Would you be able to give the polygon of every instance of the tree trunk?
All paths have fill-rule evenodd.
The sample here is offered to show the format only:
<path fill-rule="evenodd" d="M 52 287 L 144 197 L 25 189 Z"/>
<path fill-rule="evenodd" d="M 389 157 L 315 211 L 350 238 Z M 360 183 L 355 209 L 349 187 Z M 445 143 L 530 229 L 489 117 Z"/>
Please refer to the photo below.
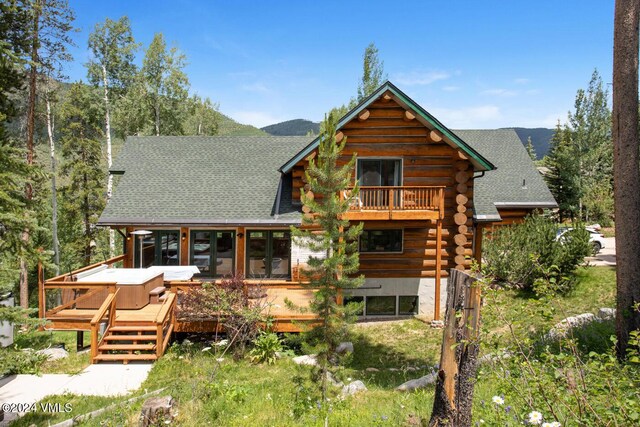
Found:
<path fill-rule="evenodd" d="M 110 169 L 112 165 L 112 146 L 110 126 L 110 112 L 109 95 L 108 91 L 109 85 L 106 68 L 103 64 L 102 69 L 104 93 L 105 115 L 105 130 L 107 150 L 107 157 L 108 169 Z M 109 229 L 109 258 L 113 258 L 115 255 L 115 234 L 113 229 Z M 108 179 L 107 184 L 107 204 L 111 200 L 113 188 L 113 176 L 108 171 L 107 175 Z"/>
<path fill-rule="evenodd" d="M 156 136 L 160 136 L 160 104 L 159 95 L 157 95 L 155 102 L 155 126 Z"/>
<path fill-rule="evenodd" d="M 60 256 L 59 251 L 58 224 L 57 199 L 57 186 L 56 182 L 57 174 L 57 163 L 55 155 L 55 143 L 53 138 L 54 132 L 54 120 L 52 116 L 51 109 L 50 95 L 47 91 L 45 95 L 46 107 L 46 118 L 47 128 L 50 150 L 51 170 L 52 168 L 51 179 L 52 205 L 52 243 L 54 255 L 55 272 L 56 276 L 59 275 Z"/>
<path fill-rule="evenodd" d="M 40 1 L 36 1 L 34 5 L 33 30 L 30 58 L 31 62 L 29 73 L 29 86 L 27 114 L 26 135 L 26 161 L 28 165 L 32 165 L 34 157 L 35 112 L 38 56 L 39 40 L 39 23 L 41 6 Z M 20 297 L 20 305 L 24 308 L 28 308 L 28 268 L 24 249 L 20 261 L 20 277 L 19 281 Z M 33 187 L 31 182 L 27 180 L 25 191 L 25 195 L 28 203 L 33 199 Z M 25 249 L 29 245 L 30 235 L 30 231 L 25 229 L 22 235 L 22 239 Z"/>
<path fill-rule="evenodd" d="M 640 241 L 636 232 L 640 219 L 640 180 L 638 114 L 638 65 L 640 0 L 617 0 L 615 5 L 613 82 L 613 126 L 612 130 L 614 147 L 614 196 L 617 267 L 616 271 L 617 287 L 617 312 L 616 316 L 617 356 L 621 359 L 625 358 L 630 332 L 640 328 L 640 313 L 633 305 L 640 302 Z"/>

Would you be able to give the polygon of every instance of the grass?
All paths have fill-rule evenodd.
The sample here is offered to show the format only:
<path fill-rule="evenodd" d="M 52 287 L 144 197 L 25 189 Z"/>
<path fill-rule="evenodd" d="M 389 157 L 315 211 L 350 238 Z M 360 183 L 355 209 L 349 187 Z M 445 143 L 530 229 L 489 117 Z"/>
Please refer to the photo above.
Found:
<path fill-rule="evenodd" d="M 63 346 L 69 352 L 69 357 L 63 359 L 53 360 L 49 360 L 40 365 L 39 374 L 53 374 L 58 373 L 75 374 L 80 372 L 90 364 L 88 351 L 84 351 L 79 353 L 76 350 L 76 331 L 29 331 L 31 332 L 17 334 L 14 343 L 19 349 L 31 348 L 37 350 Z M 84 345 L 89 345 L 89 334 L 85 331 L 84 338 Z"/>
<path fill-rule="evenodd" d="M 177 416 L 173 425 L 189 426 L 212 425 L 239 426 L 270 426 L 275 425 L 314 426 L 323 424 L 323 416 L 314 407 L 314 402 L 296 395 L 296 387 L 292 379 L 299 374 L 305 376 L 307 368 L 295 365 L 289 358 L 280 359 L 272 366 L 250 364 L 247 360 L 234 361 L 226 355 L 222 364 L 216 361 L 218 355 L 202 350 L 207 343 L 188 345 L 173 345 L 167 354 L 155 364 L 148 378 L 133 396 L 161 388 L 176 399 Z M 352 336 L 355 352 L 338 376 L 344 381 L 361 379 L 368 388 L 367 392 L 342 400 L 333 400 L 328 423 L 333 426 L 420 425 L 421 420 L 429 420 L 433 402 L 433 388 L 411 393 L 399 393 L 394 389 L 403 382 L 426 375 L 439 360 L 442 330 L 432 329 L 416 318 L 354 325 Z M 514 335 L 525 338 L 538 336 L 566 316 L 586 312 L 596 312 L 601 307 L 613 307 L 615 298 L 615 269 L 607 267 L 589 267 L 578 270 L 579 284 L 572 294 L 543 303 L 518 290 L 489 291 L 485 296 L 483 315 L 482 353 L 486 354 L 511 343 L 513 338 L 508 324 L 512 323 Z M 51 402 L 73 402 L 72 414 L 29 414 L 18 421 L 15 426 L 41 425 L 56 422 L 100 408 L 111 402 L 120 406 L 82 424 L 89 426 L 135 425 L 144 399 L 131 403 L 125 403 L 131 396 L 111 399 L 70 396 L 50 397 Z M 612 331 L 612 324 L 603 323 L 587 334 L 586 346 L 604 345 Z M 475 401 L 489 401 L 496 392 L 495 383 L 481 376 L 476 386 Z M 61 336 L 58 340 L 70 340 L 69 336 Z M 589 344 L 591 338 L 598 342 Z"/>

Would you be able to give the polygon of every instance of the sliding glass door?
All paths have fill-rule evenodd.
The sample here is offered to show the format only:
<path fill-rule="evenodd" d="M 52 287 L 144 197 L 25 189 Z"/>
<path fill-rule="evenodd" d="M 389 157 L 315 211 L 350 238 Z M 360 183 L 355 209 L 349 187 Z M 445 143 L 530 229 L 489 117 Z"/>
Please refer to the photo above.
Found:
<path fill-rule="evenodd" d="M 197 266 L 203 276 L 219 277 L 232 275 L 235 270 L 235 231 L 218 231 L 204 230 L 200 231 L 192 230 L 191 235 L 190 264 Z"/>
<path fill-rule="evenodd" d="M 258 278 L 288 278 L 290 275 L 290 263 L 291 241 L 290 231 L 280 230 L 272 230 L 256 231 L 252 230 L 247 232 L 248 239 L 247 244 L 247 277 Z"/>
<path fill-rule="evenodd" d="M 144 268 L 155 265 L 180 265 L 180 233 L 176 230 L 155 230 L 149 235 L 144 237 L 142 241 L 142 266 Z M 135 239 L 134 262 L 134 267 L 140 267 L 140 239 L 136 236 L 131 236 Z"/>

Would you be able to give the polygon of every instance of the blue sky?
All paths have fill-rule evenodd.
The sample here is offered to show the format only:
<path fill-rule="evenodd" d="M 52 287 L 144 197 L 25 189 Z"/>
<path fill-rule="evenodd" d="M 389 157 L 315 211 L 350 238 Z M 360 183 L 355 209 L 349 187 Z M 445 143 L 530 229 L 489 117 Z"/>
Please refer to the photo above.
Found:
<path fill-rule="evenodd" d="M 377 45 L 389 79 L 450 128 L 553 127 L 558 119 L 565 121 L 578 89 L 586 87 L 594 68 L 598 69 L 606 83 L 612 82 L 613 0 L 465 1 L 283 1 L 113 0 L 108 1 L 70 0 L 77 17 L 75 60 L 66 71 L 72 80 L 86 79 L 87 39 L 95 24 L 109 17 L 129 16 L 135 39 L 147 47 L 155 32 L 163 32 L 166 39 L 186 54 L 192 93 L 207 96 L 220 105 L 220 111 L 239 121 L 260 127 L 289 119 L 302 118 L 319 121 L 330 108 L 347 102 L 355 94 L 362 71 L 362 53 L 371 41 Z"/>

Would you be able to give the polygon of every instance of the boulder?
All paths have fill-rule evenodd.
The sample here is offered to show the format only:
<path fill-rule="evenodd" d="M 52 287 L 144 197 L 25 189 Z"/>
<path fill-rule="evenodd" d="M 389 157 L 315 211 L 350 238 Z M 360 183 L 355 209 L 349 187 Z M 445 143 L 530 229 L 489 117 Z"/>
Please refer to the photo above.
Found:
<path fill-rule="evenodd" d="M 546 337 L 549 339 L 555 339 L 565 337 L 570 330 L 578 327 L 582 327 L 593 322 L 597 320 L 596 316 L 592 313 L 585 313 L 566 318 L 551 328 Z"/>
<path fill-rule="evenodd" d="M 612 308 L 600 308 L 597 313 L 597 317 L 602 320 L 610 320 L 615 319 L 616 315 L 616 309 Z"/>
<path fill-rule="evenodd" d="M 162 425 L 170 423 L 173 418 L 171 411 L 173 404 L 173 398 L 170 396 L 164 396 L 160 397 L 153 397 L 146 400 L 142 406 L 139 424 L 140 427 L 144 427 Z"/>
<path fill-rule="evenodd" d="M 367 388 L 362 381 L 358 380 L 356 380 L 346 385 L 342 388 L 341 395 L 344 396 L 350 396 L 360 392 L 367 391 Z"/>
<path fill-rule="evenodd" d="M 341 354 L 352 353 L 354 352 L 354 348 L 352 343 L 350 342 L 342 342 L 337 346 L 336 351 L 337 354 Z"/>
<path fill-rule="evenodd" d="M 301 356 L 297 356 L 292 359 L 294 363 L 301 365 L 317 366 L 318 364 L 317 360 L 316 355 L 303 355 Z"/>
<path fill-rule="evenodd" d="M 64 348 L 48 348 L 46 349 L 39 350 L 35 353 L 37 354 L 46 356 L 48 360 L 57 360 L 66 358 L 70 355 L 69 354 Z"/>
<path fill-rule="evenodd" d="M 417 379 L 410 380 L 402 384 L 395 389 L 398 391 L 408 392 L 420 389 L 425 388 L 435 383 L 437 379 L 437 373 L 432 373 Z"/>

